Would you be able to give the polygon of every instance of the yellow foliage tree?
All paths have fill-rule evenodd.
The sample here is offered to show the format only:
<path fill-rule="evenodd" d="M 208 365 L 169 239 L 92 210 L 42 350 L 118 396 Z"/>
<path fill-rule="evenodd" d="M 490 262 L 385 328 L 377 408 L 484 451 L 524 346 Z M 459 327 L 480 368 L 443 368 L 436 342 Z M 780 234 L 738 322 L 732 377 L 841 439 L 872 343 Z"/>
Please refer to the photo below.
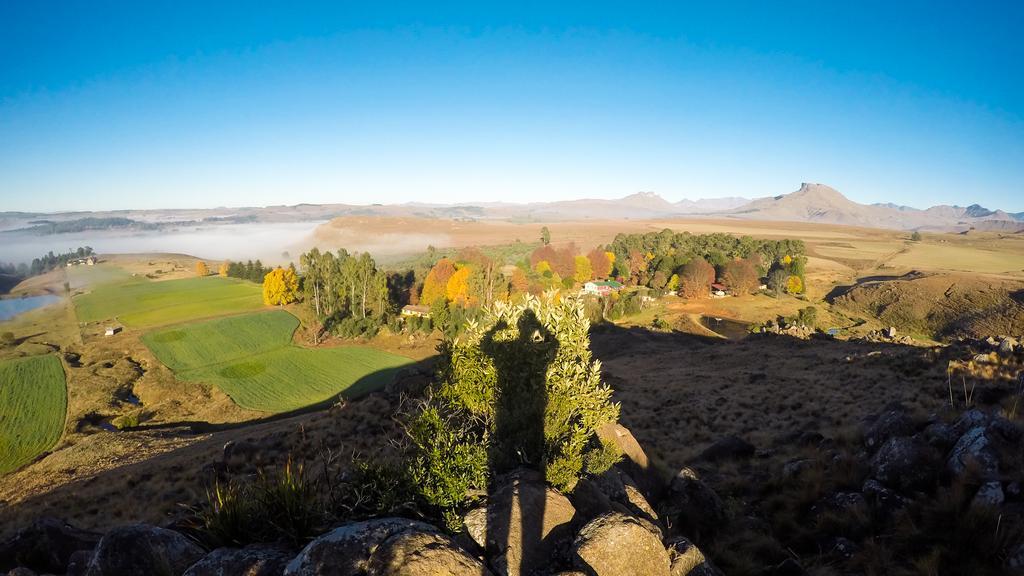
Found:
<path fill-rule="evenodd" d="M 296 273 L 292 268 L 284 269 L 279 267 L 265 275 L 263 285 L 263 299 L 265 305 L 283 305 L 288 304 L 297 300 L 298 280 Z"/>
<path fill-rule="evenodd" d="M 470 299 L 469 290 L 469 278 L 472 272 L 472 266 L 463 266 L 456 271 L 449 279 L 446 286 L 445 294 L 448 300 L 454 303 L 464 306 L 468 304 Z"/>
<path fill-rule="evenodd" d="M 798 294 L 803 292 L 803 283 L 800 277 L 795 275 L 790 275 L 787 281 L 786 291 L 791 294 Z"/>
<path fill-rule="evenodd" d="M 536 272 L 541 275 L 548 275 L 546 274 L 553 271 L 549 262 L 545 260 L 540 260 L 542 261 L 538 262 L 535 268 Z"/>
<path fill-rule="evenodd" d="M 203 277 L 209 275 L 209 269 L 207 265 L 204 261 L 200 261 L 196 263 L 196 268 L 195 268 L 197 276 Z"/>
<path fill-rule="evenodd" d="M 229 262 L 222 262 L 219 267 L 218 274 L 222 277 L 227 277 L 229 269 Z"/>
<path fill-rule="evenodd" d="M 452 261 L 446 258 L 442 258 L 436 263 L 428 274 L 424 281 L 420 299 L 421 304 L 429 306 L 433 305 L 435 301 L 446 296 L 447 283 L 456 270 Z"/>
<path fill-rule="evenodd" d="M 579 255 L 575 257 L 575 267 L 574 280 L 579 283 L 584 283 L 590 281 L 593 277 L 593 272 L 590 260 L 587 256 Z"/>

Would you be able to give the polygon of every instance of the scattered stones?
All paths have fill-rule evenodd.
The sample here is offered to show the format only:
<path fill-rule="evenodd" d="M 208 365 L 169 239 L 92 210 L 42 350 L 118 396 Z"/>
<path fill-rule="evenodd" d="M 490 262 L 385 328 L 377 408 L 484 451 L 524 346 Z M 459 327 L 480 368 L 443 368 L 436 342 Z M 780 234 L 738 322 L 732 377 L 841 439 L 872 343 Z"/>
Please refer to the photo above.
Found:
<path fill-rule="evenodd" d="M 573 561 L 582 571 L 595 576 L 668 576 L 671 562 L 668 552 L 658 536 L 636 519 L 628 515 L 612 512 L 592 520 L 581 529 L 573 545 Z"/>
<path fill-rule="evenodd" d="M 173 576 L 180 576 L 193 564 L 205 555 L 205 551 L 197 544 L 178 532 L 144 524 L 133 524 L 115 528 L 106 533 L 99 542 L 94 555 L 86 572 L 87 576 L 143 576 L 155 574 L 165 574 Z"/>

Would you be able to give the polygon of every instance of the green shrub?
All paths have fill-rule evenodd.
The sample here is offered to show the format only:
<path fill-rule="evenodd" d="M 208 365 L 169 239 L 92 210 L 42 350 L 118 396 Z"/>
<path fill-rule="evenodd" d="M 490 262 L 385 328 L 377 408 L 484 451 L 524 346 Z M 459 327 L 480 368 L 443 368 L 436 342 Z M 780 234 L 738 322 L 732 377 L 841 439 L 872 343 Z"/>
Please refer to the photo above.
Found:
<path fill-rule="evenodd" d="M 439 382 L 407 427 L 413 446 L 411 473 L 422 498 L 430 505 L 449 511 L 465 503 L 474 492 L 485 489 L 489 477 L 521 465 L 541 469 L 552 486 L 569 491 L 583 473 L 601 473 L 615 461 L 608 448 L 597 441 L 594 432 L 600 425 L 617 420 L 619 407 L 611 401 L 611 389 L 600 381 L 600 363 L 592 359 L 589 347 L 589 321 L 582 301 L 576 297 L 526 297 L 519 303 L 500 302 L 481 312 L 481 319 L 468 321 L 461 337 L 446 340 L 440 347 Z"/>

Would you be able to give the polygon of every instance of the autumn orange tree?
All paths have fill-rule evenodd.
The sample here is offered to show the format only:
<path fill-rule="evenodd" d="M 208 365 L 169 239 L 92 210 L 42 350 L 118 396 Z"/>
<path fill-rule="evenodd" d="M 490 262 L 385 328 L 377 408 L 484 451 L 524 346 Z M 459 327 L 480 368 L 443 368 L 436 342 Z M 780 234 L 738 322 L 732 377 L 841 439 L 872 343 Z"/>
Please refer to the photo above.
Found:
<path fill-rule="evenodd" d="M 431 305 L 439 299 L 446 298 L 448 281 L 456 271 L 454 263 L 450 260 L 446 258 L 442 258 L 434 265 L 426 277 L 423 284 L 423 288 L 421 293 L 420 302 L 426 305 Z"/>
<path fill-rule="evenodd" d="M 722 275 L 722 281 L 736 294 L 749 294 L 755 291 L 759 284 L 759 276 L 755 259 L 750 258 L 730 261 L 724 265 Z"/>
<path fill-rule="evenodd" d="M 279 267 L 269 273 L 264 277 L 263 288 L 263 299 L 265 305 L 284 305 L 297 301 L 298 285 L 298 279 L 294 268 L 290 267 L 286 269 Z"/>
<path fill-rule="evenodd" d="M 227 277 L 229 274 L 230 266 L 230 262 L 222 262 L 219 267 L 218 274 L 222 277 Z"/>
<path fill-rule="evenodd" d="M 209 269 L 207 265 L 204 261 L 197 261 L 195 269 L 197 276 L 203 277 L 209 275 Z"/>
<path fill-rule="evenodd" d="M 608 277 L 611 273 L 614 260 L 614 254 L 610 252 L 605 251 L 600 247 L 596 247 L 587 254 L 592 274 L 594 278 L 603 279 Z"/>
<path fill-rule="evenodd" d="M 708 296 L 710 284 L 715 280 L 715 271 L 714 267 L 702 258 L 698 257 L 689 261 L 683 268 L 680 280 L 680 295 L 689 298 L 702 298 Z"/>
<path fill-rule="evenodd" d="M 447 300 L 456 304 L 463 306 L 470 306 L 472 298 L 470 294 L 469 280 L 473 270 L 471 266 L 465 265 L 458 269 L 450 277 L 446 285 L 445 294 Z"/>

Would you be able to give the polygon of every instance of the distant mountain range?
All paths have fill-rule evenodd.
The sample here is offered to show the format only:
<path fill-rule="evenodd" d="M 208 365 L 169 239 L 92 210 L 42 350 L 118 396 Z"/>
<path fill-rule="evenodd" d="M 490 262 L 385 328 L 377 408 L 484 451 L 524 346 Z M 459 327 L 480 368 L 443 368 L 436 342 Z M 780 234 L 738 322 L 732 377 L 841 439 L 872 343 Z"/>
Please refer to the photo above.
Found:
<path fill-rule="evenodd" d="M 814 222 L 873 227 L 905 229 L 928 229 L 941 230 L 974 228 L 978 229 L 1016 231 L 1024 227 L 1022 214 L 1012 214 L 999 210 L 990 210 L 976 204 L 966 207 L 941 205 L 922 210 L 893 204 L 875 204 L 867 205 L 853 202 L 831 187 L 821 184 L 803 183 L 798 191 L 788 194 L 754 200 L 725 214 L 735 217 L 762 220 Z"/>
<path fill-rule="evenodd" d="M 894 204 L 862 204 L 851 201 L 836 190 L 823 184 L 804 183 L 796 192 L 751 200 L 737 197 L 687 200 L 672 203 L 652 192 L 640 192 L 618 199 L 587 199 L 519 204 L 503 202 L 486 202 L 470 204 L 436 204 L 414 203 L 392 205 L 306 204 L 287 206 L 177 210 L 135 210 L 96 212 L 70 212 L 51 214 L 12 212 L 0 212 L 0 230 L 44 234 L 97 229 L 98 223 L 109 224 L 105 229 L 147 229 L 263 222 L 295 222 L 322 221 L 341 216 L 401 216 L 477 220 L 549 221 L 595 219 L 660 219 L 701 217 L 807 222 L 912 230 L 964 230 L 971 229 L 1013 232 L 1024 231 L 1024 214 L 993 210 L 974 204 L 966 207 L 942 205 L 923 210 Z"/>

